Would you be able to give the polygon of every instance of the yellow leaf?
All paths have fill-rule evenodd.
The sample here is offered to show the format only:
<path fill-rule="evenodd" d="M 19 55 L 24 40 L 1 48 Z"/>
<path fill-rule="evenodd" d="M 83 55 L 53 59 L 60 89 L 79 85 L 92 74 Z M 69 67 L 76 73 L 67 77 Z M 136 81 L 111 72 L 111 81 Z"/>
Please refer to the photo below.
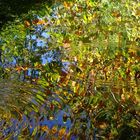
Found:
<path fill-rule="evenodd" d="M 136 11 L 136 15 L 139 16 L 140 16 L 140 9 L 137 9 Z"/>
<path fill-rule="evenodd" d="M 108 125 L 104 122 L 99 125 L 100 129 L 105 129 L 107 126 Z"/>
<path fill-rule="evenodd" d="M 46 132 L 50 131 L 49 130 L 48 126 L 44 125 L 46 126 L 41 126 L 41 130 Z"/>
<path fill-rule="evenodd" d="M 54 134 L 57 132 L 57 126 L 53 126 L 52 130 L 51 128 L 51 133 Z"/>
<path fill-rule="evenodd" d="M 45 21 L 43 20 L 39 20 L 37 23 L 37 25 L 41 25 L 45 24 Z"/>
<path fill-rule="evenodd" d="M 75 81 L 72 81 L 72 86 L 75 87 L 76 83 Z"/>
<path fill-rule="evenodd" d="M 63 137 L 65 135 L 66 129 L 65 128 L 61 128 L 58 133 L 59 138 L 60 137 Z"/>
<path fill-rule="evenodd" d="M 92 17 L 95 18 L 98 16 L 97 13 L 94 13 Z"/>
<path fill-rule="evenodd" d="M 124 102 L 125 100 L 125 95 L 123 94 L 121 94 L 121 98 Z"/>
<path fill-rule="evenodd" d="M 119 22 L 121 22 L 121 17 L 117 17 L 116 21 Z"/>
<path fill-rule="evenodd" d="M 52 120 L 55 118 L 52 116 L 51 115 L 49 119 Z"/>

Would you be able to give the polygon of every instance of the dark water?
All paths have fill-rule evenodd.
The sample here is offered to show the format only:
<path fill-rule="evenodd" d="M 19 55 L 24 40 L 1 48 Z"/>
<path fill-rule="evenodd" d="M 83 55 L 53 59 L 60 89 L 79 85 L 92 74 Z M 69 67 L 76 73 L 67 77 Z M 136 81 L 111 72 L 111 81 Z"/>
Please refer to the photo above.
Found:
<path fill-rule="evenodd" d="M 43 90 L 45 89 L 29 84 L 29 83 L 18 82 L 16 81 L 1 80 L 0 83 L 0 139 L 2 140 L 6 139 L 17 140 L 17 139 L 24 140 L 32 139 L 41 140 L 62 139 L 66 139 L 66 137 L 73 128 L 73 122 L 71 110 L 69 106 L 68 105 L 64 105 L 62 100 L 61 100 L 57 94 L 46 95 Z M 119 83 L 116 85 L 112 83 L 104 83 L 99 81 L 94 89 L 95 91 L 105 93 L 103 92 L 111 91 L 107 89 L 109 89 L 114 90 L 112 91 L 117 92 L 123 89 L 133 92 L 133 90 L 138 90 L 137 84 L 133 83 L 124 83 L 126 84 Z M 70 139 L 72 140 L 77 139 L 77 137 L 73 132 Z M 87 121 L 87 128 L 89 124 L 90 126 L 90 119 L 88 123 Z M 87 117 L 82 114 L 81 118 Z"/>

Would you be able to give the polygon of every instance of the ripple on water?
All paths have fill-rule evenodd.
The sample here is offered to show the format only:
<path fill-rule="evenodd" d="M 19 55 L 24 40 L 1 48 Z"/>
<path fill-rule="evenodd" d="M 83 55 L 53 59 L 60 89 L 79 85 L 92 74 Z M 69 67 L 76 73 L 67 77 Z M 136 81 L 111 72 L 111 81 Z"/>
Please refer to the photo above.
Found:
<path fill-rule="evenodd" d="M 59 136 L 59 139 L 63 139 L 63 137 L 67 135 L 73 128 L 73 124 L 75 120 L 70 119 L 72 115 L 71 113 L 71 109 L 67 106 L 60 107 L 63 103 L 59 97 L 59 96 L 53 93 L 52 95 L 46 95 L 43 90 L 45 89 L 36 86 L 20 82 L 12 81 L 6 81 L 2 80 L 4 81 L 0 81 L 0 138 L 1 140 L 9 138 L 14 140 L 19 139 L 27 140 L 30 139 L 42 140 L 49 139 L 53 139 L 51 138 L 57 139 Z M 127 83 L 123 84 L 119 83 L 118 84 L 110 82 L 103 83 L 97 81 L 95 85 L 94 90 L 97 94 L 98 92 L 103 93 L 110 93 L 110 91 L 113 91 L 113 94 L 117 96 L 121 91 L 123 87 L 127 92 L 131 93 L 135 92 L 136 88 L 140 88 L 134 83 Z M 77 139 L 77 135 L 72 135 L 70 138 L 74 140 Z M 87 127 L 90 127 L 90 121 L 88 118 L 88 122 Z M 86 117 L 84 113 L 83 115 L 83 119 Z"/>
<path fill-rule="evenodd" d="M 49 97 L 48 97 L 42 93 L 44 92 L 39 92 L 38 93 L 39 89 L 38 87 L 34 87 L 31 85 L 27 85 L 23 83 L 10 81 L 1 81 L 0 88 L 0 139 L 10 138 L 13 139 L 27 139 L 31 138 L 40 139 L 42 140 L 52 135 L 55 131 L 55 126 L 56 128 L 56 132 L 54 136 L 57 137 L 63 133 L 61 132 L 67 133 L 71 128 L 72 123 L 71 122 L 70 117 L 70 113 L 65 112 L 65 108 L 62 110 L 59 109 L 55 110 L 56 105 L 52 111 L 51 112 L 50 106 L 53 100 L 54 101 L 58 103 L 56 104 L 61 104 L 61 101 L 57 96 Z M 67 118 L 64 122 L 64 117 L 62 116 L 67 116 Z M 53 97 L 57 97 L 56 101 L 55 98 Z"/>

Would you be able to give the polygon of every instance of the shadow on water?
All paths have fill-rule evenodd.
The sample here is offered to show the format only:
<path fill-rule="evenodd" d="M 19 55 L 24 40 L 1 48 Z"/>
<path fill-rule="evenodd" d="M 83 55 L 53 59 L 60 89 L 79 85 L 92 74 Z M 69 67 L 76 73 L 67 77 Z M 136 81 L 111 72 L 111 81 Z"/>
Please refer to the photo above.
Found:
<path fill-rule="evenodd" d="M 72 118 L 73 114 L 71 109 L 68 105 L 64 105 L 63 101 L 59 97 L 57 94 L 53 93 L 50 95 L 45 94 L 44 89 L 36 85 L 31 84 L 27 83 L 12 81 L 1 80 L 0 83 L 0 139 L 3 140 L 8 138 L 14 140 L 21 139 L 26 140 L 31 139 L 42 140 L 49 139 L 47 140 L 56 139 L 69 139 L 73 140 L 78 138 L 83 139 L 100 139 L 100 136 L 96 135 L 96 129 L 93 129 L 93 133 L 92 138 L 87 138 L 83 135 L 78 136 L 74 128 L 79 128 L 79 126 L 74 126 L 77 122 L 86 124 L 81 126 L 83 129 L 81 132 L 85 130 L 83 127 L 89 128 L 92 126 L 90 118 L 91 117 L 87 118 L 85 111 L 78 113 L 81 115 L 79 120 L 76 118 Z M 133 83 L 122 85 L 123 84 L 114 85 L 111 83 L 102 83 L 98 82 L 94 90 L 98 95 L 98 93 L 105 94 L 110 92 L 113 99 L 117 103 L 116 97 L 122 90 L 126 90 L 125 92 L 133 92 L 139 88 Z M 70 130 L 72 132 L 71 136 L 68 138 Z M 102 135 L 101 133 L 98 134 Z"/>

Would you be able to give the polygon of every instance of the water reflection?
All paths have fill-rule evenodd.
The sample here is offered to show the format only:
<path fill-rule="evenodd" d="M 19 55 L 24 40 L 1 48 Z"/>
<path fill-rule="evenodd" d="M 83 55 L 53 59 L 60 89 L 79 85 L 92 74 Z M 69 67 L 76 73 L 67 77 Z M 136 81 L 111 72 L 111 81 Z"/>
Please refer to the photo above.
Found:
<path fill-rule="evenodd" d="M 5 80 L 1 80 L 0 83 L 0 139 L 4 140 L 4 139 L 8 138 L 13 140 L 22 139 L 28 140 L 29 139 L 43 140 L 48 139 L 48 140 L 55 139 L 68 139 L 71 129 L 73 133 L 69 139 L 74 140 L 78 138 L 87 137 L 87 139 L 91 139 L 84 135 L 84 131 L 86 131 L 90 129 L 92 125 L 92 116 L 98 118 L 97 113 L 101 111 L 96 111 L 96 105 L 93 114 L 89 111 L 88 115 L 86 111 L 82 110 L 76 118 L 73 117 L 73 113 L 68 105 L 62 106 L 63 102 L 57 94 L 50 95 L 46 95 L 43 88 L 41 88 L 36 85 L 29 84 L 24 82 L 11 81 Z M 94 90 L 97 95 L 99 93 L 104 94 L 111 93 L 111 98 L 118 103 L 118 97 L 122 94 L 121 92 L 131 92 L 131 94 L 136 93 L 134 92 L 140 91 L 136 83 L 114 84 L 109 82 L 104 83 L 98 80 L 96 84 Z M 92 139 L 97 137 L 96 132 L 96 128 L 92 130 Z M 81 110 L 78 107 L 77 103 L 73 103 L 76 109 Z M 102 99 L 99 105 L 105 107 Z M 78 128 L 81 133 L 80 137 L 77 134 L 77 130 Z M 87 108 L 91 110 L 91 106 L 87 104 Z M 82 101 L 86 103 L 86 101 L 80 100 Z M 104 95 L 108 98 L 109 96 Z M 90 97 L 93 98 L 93 96 Z M 102 109 L 101 112 L 102 114 Z"/>
<path fill-rule="evenodd" d="M 65 106 L 65 108 L 57 110 L 61 103 L 61 100 L 55 95 L 51 96 L 47 96 L 41 92 L 39 87 L 31 85 L 21 82 L 12 81 L 2 80 L 0 86 L 0 139 L 4 139 L 8 137 L 12 139 L 27 139 L 31 138 L 43 140 L 43 139 L 55 137 L 63 137 L 64 134 L 68 133 L 71 128 L 70 110 L 68 106 Z M 56 106 L 51 103 L 55 101 Z"/>

